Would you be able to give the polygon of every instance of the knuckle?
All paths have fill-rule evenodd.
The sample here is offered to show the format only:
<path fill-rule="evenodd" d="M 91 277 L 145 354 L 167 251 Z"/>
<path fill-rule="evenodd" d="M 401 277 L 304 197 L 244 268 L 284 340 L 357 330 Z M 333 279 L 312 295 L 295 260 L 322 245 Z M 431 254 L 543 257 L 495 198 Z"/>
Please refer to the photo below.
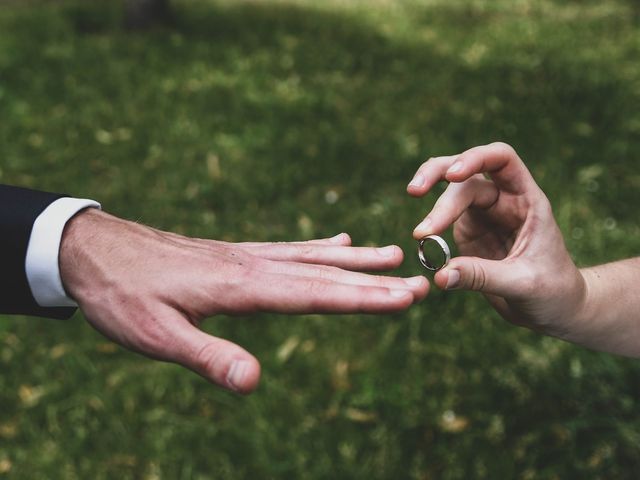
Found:
<path fill-rule="evenodd" d="M 313 255 L 314 250 L 312 246 L 308 245 L 301 245 L 295 247 L 296 251 L 296 255 L 301 259 L 307 259 L 312 257 Z"/>
<path fill-rule="evenodd" d="M 373 279 L 373 283 L 375 287 L 384 288 L 389 288 L 391 284 L 389 278 L 381 275 L 376 275 L 372 277 Z"/>
<path fill-rule="evenodd" d="M 144 318 L 139 317 L 135 322 L 136 326 L 135 338 L 130 339 L 132 348 L 144 354 L 153 358 L 166 359 L 171 359 L 173 353 L 172 342 L 172 336 L 166 327 L 156 317 L 144 315 Z"/>
<path fill-rule="evenodd" d="M 434 160 L 434 157 L 430 157 L 422 163 L 420 167 L 421 169 L 426 167 L 429 163 L 430 162 Z"/>
<path fill-rule="evenodd" d="M 238 283 L 243 284 L 252 276 L 255 271 L 260 270 L 260 264 L 266 260 L 248 255 L 241 254 L 234 257 L 233 260 L 229 266 L 230 273 L 227 279 L 236 281 Z"/>
<path fill-rule="evenodd" d="M 316 279 L 317 280 L 312 280 L 308 283 L 307 288 L 308 292 L 312 298 L 316 298 L 318 299 L 324 297 L 328 292 L 329 284 L 326 280 Z"/>
<path fill-rule="evenodd" d="M 204 301 L 208 309 L 213 307 L 217 313 L 238 314 L 255 313 L 258 309 L 256 297 L 251 291 L 257 286 L 269 281 L 268 277 L 264 272 L 268 270 L 266 264 L 269 260 L 247 255 L 242 258 L 234 257 L 234 261 L 223 265 L 217 264 L 212 265 L 207 269 L 206 280 L 196 287 L 198 296 Z M 206 311 L 202 311 L 201 316 L 206 316 Z"/>
<path fill-rule="evenodd" d="M 447 208 L 443 205 L 446 203 L 446 198 L 440 197 L 433 206 L 431 210 L 429 211 L 428 216 L 430 219 L 437 218 L 441 217 L 445 212 L 445 208 Z"/>
<path fill-rule="evenodd" d="M 514 148 L 510 145 L 501 141 L 493 142 L 490 146 L 495 152 L 498 155 L 502 157 L 507 158 L 513 159 L 514 158 L 518 158 L 517 154 Z"/>
<path fill-rule="evenodd" d="M 518 290 L 523 298 L 533 298 L 536 296 L 540 295 L 541 290 L 545 288 L 546 282 L 543 274 L 540 273 L 537 269 L 531 268 L 523 269 L 523 274 L 519 282 Z"/>
<path fill-rule="evenodd" d="M 327 266 L 322 268 L 318 267 L 316 271 L 317 272 L 317 276 L 320 280 L 327 281 L 335 281 L 340 277 L 341 269 L 335 266 Z"/>
<path fill-rule="evenodd" d="M 488 184 L 492 184 L 494 183 L 487 180 L 482 173 L 477 173 L 472 176 L 464 182 L 460 184 L 464 189 L 464 191 L 475 191 L 481 188 L 486 186 Z"/>
<path fill-rule="evenodd" d="M 216 342 L 212 342 L 204 345 L 196 354 L 194 360 L 195 364 L 194 367 L 200 372 L 211 375 L 215 378 L 224 378 L 224 371 L 227 367 L 224 359 L 226 358 L 223 354 L 219 344 Z"/>
<path fill-rule="evenodd" d="M 474 263 L 472 266 L 472 272 L 470 285 L 470 289 L 476 291 L 480 291 L 484 290 L 486 286 L 487 278 L 486 273 L 484 269 L 481 265 Z"/>
<path fill-rule="evenodd" d="M 509 144 L 505 142 L 501 141 L 495 141 L 497 142 L 492 142 L 489 146 L 504 153 L 506 153 L 510 154 L 515 153 L 515 151 L 513 147 Z"/>
<path fill-rule="evenodd" d="M 371 307 L 371 305 L 377 302 L 377 295 L 380 290 L 379 287 L 369 286 L 359 286 L 354 290 L 355 294 L 350 299 L 348 307 L 355 313 L 366 313 Z"/>
<path fill-rule="evenodd" d="M 247 270 L 252 268 L 260 258 L 238 249 L 221 248 L 217 250 L 215 255 L 196 256 L 195 261 L 201 264 L 210 271 L 219 271 L 223 269 L 234 275 L 241 275 Z"/>
<path fill-rule="evenodd" d="M 554 216 L 553 212 L 553 208 L 550 202 L 546 196 L 541 192 L 540 197 L 536 202 L 536 209 L 537 213 L 540 218 L 545 219 L 553 218 Z"/>

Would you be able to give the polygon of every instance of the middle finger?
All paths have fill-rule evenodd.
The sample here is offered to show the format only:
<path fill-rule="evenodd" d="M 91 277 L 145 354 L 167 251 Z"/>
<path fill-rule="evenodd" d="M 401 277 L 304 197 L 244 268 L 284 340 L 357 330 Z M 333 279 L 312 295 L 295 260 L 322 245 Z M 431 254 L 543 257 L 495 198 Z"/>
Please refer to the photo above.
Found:
<path fill-rule="evenodd" d="M 493 182 L 485 179 L 480 175 L 476 175 L 461 183 L 453 183 L 449 185 L 443 194 L 439 197 L 431 211 L 427 216 L 415 229 L 413 233 L 414 238 L 419 239 L 428 235 L 441 233 L 451 225 L 470 207 L 475 207 L 485 209 L 490 208 L 498 199 L 499 191 Z"/>
<path fill-rule="evenodd" d="M 358 272 L 354 272 L 331 266 L 282 261 L 271 261 L 265 263 L 264 271 L 268 273 L 278 274 L 295 275 L 312 279 L 320 279 L 342 284 L 368 286 L 382 287 L 392 289 L 406 289 L 411 291 L 414 296 L 414 301 L 422 300 L 428 292 L 429 284 L 426 278 L 422 276 L 407 278 L 366 274 Z"/>

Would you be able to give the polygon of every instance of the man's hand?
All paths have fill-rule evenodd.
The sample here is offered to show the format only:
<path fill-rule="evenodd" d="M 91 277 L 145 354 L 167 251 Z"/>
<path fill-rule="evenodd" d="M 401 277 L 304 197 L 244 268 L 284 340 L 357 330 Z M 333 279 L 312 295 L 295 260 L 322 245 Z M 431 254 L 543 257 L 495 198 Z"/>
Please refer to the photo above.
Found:
<path fill-rule="evenodd" d="M 451 182 L 429 214 L 413 231 L 415 239 L 442 232 L 453 223 L 455 241 L 462 256 L 452 259 L 448 266 L 436 274 L 435 281 L 440 288 L 477 290 L 483 293 L 498 312 L 509 321 L 559 337 L 574 340 L 579 328 L 573 325 L 579 321 L 586 298 L 586 284 L 583 276 L 571 259 L 553 215 L 550 203 L 514 150 L 506 144 L 496 143 L 490 145 L 473 148 L 459 155 L 431 158 L 420 167 L 407 189 L 409 194 L 418 197 L 425 195 L 439 181 Z"/>
<path fill-rule="evenodd" d="M 347 233 L 328 239 L 289 243 L 233 243 L 188 238 L 120 219 L 94 209 L 88 209 L 77 215 L 65 226 L 60 253 L 60 270 L 63 283 L 70 296 L 76 300 L 87 319 L 97 330 L 118 343 L 152 358 L 179 363 L 220 386 L 246 394 L 256 388 L 260 374 L 260 364 L 251 354 L 233 343 L 206 334 L 197 327 L 204 318 L 217 314 L 247 314 L 259 312 L 304 313 L 387 313 L 403 310 L 426 296 L 429 284 L 424 277 L 402 278 L 364 274 L 357 271 L 389 270 L 398 266 L 404 257 L 399 247 L 354 248 Z"/>

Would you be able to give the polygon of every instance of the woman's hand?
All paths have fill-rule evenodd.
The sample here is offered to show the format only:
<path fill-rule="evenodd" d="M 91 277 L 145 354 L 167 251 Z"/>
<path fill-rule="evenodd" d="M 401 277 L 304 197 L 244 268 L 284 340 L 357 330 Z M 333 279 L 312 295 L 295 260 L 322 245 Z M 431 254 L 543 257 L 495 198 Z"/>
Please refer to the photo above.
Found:
<path fill-rule="evenodd" d="M 473 148 L 459 155 L 431 158 L 420 167 L 406 190 L 413 196 L 420 197 L 428 193 L 435 184 L 445 180 L 450 183 L 425 219 L 414 229 L 413 236 L 418 239 L 430 234 L 439 234 L 453 224 L 454 239 L 462 256 L 452 259 L 449 264 L 435 275 L 435 282 L 440 288 L 476 290 L 482 292 L 501 315 L 513 323 L 564 338 L 570 338 L 584 306 L 586 295 L 585 280 L 568 253 L 548 200 L 514 150 L 503 142 Z"/>

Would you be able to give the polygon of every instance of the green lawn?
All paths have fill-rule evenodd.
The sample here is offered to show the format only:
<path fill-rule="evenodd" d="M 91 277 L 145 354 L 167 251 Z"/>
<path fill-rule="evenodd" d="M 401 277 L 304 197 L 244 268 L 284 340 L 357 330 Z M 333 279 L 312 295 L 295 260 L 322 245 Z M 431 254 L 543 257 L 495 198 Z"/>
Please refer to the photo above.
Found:
<path fill-rule="evenodd" d="M 282 1 L 176 1 L 174 26 L 145 33 L 124 33 L 118 2 L 67 2 L 15 2 L 0 5 L 0 181 L 98 199 L 108 212 L 190 235 L 233 240 L 290 240 L 350 232 L 356 244 L 399 243 L 407 255 L 401 274 L 420 274 L 411 232 L 435 199 L 409 199 L 404 189 L 418 165 L 428 156 L 458 152 L 474 145 L 501 139 L 515 145 L 552 201 L 559 222 L 577 262 L 584 265 L 635 255 L 640 251 L 640 11 L 635 1 L 576 0 Z M 244 346 L 264 363 L 261 387 L 246 399 L 219 390 L 179 367 L 150 361 L 106 342 L 77 315 L 71 321 L 1 317 L 0 330 L 0 477 L 24 479 L 512 479 L 636 479 L 640 474 L 640 363 L 588 351 L 505 324 L 476 293 L 441 293 L 435 289 L 424 302 L 399 316 L 214 317 L 205 328 Z"/>

